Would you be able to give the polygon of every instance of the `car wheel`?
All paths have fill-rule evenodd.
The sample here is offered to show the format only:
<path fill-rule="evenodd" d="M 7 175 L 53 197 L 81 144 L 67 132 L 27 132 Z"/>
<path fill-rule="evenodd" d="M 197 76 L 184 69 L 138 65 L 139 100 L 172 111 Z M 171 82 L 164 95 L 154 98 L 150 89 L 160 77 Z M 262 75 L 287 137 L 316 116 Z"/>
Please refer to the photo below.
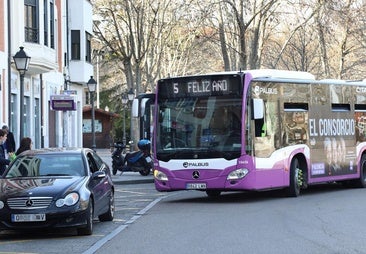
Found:
<path fill-rule="evenodd" d="M 112 190 L 109 201 L 109 207 L 107 212 L 98 216 L 99 220 L 103 222 L 104 221 L 112 221 L 114 217 L 115 206 L 114 201 L 114 194 Z"/>
<path fill-rule="evenodd" d="M 91 235 L 93 231 L 93 217 L 94 211 L 93 206 L 93 202 L 94 201 L 90 200 L 86 215 L 88 217 L 86 218 L 87 222 L 86 225 L 84 227 L 80 228 L 77 229 L 77 234 L 80 235 Z"/>

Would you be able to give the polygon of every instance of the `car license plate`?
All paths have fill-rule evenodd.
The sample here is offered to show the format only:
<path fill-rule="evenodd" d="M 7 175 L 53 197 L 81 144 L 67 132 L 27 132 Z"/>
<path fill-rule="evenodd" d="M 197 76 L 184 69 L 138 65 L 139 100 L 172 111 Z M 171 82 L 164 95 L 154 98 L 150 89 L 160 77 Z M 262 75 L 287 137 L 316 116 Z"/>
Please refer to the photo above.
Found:
<path fill-rule="evenodd" d="M 187 189 L 206 189 L 206 183 L 187 183 L 186 188 Z"/>
<path fill-rule="evenodd" d="M 46 215 L 44 214 L 12 214 L 11 216 L 12 222 L 33 222 L 46 221 Z"/>

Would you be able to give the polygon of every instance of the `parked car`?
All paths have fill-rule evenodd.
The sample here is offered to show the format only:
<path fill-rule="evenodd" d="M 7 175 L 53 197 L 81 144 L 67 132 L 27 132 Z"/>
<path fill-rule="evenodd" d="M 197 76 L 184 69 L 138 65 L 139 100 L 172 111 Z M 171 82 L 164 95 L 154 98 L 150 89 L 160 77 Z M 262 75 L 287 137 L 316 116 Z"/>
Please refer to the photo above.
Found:
<path fill-rule="evenodd" d="M 47 228 L 76 228 L 78 235 L 91 235 L 93 231 L 93 219 L 98 217 L 100 221 L 112 221 L 114 216 L 114 188 L 109 167 L 93 150 L 86 148 L 44 148 L 46 149 L 31 150 L 21 153 L 11 164 L 0 179 L 0 229 L 12 229 L 17 230 Z"/>

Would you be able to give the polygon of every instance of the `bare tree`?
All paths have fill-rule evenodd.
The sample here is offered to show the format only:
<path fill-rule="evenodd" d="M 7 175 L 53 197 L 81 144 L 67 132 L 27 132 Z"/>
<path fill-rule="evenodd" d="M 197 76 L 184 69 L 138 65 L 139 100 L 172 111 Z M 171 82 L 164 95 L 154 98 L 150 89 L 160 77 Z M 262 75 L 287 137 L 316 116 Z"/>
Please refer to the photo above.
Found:
<path fill-rule="evenodd" d="M 116 94 L 132 88 L 139 92 L 154 91 L 156 80 L 163 77 L 207 72 L 212 71 L 263 68 L 281 68 L 310 71 L 320 77 L 353 77 L 356 72 L 358 77 L 362 77 L 365 62 L 362 56 L 365 52 L 364 28 L 365 24 L 361 17 L 365 16 L 364 4 L 357 0 L 338 1 L 334 0 L 311 0 L 307 1 L 295 0 L 216 0 L 204 1 L 192 0 L 188 1 L 170 0 L 95 0 L 95 12 L 100 18 L 95 24 L 95 34 L 101 43 L 109 75 L 105 75 L 105 80 L 115 78 L 114 84 L 124 84 L 122 88 L 115 88 Z"/>
<path fill-rule="evenodd" d="M 142 74 L 143 70 L 146 65 L 147 56 L 150 52 L 150 48 L 154 45 L 157 39 L 156 27 L 159 21 L 158 16 L 161 7 L 160 3 L 153 4 L 154 1 L 137 0 L 122 0 L 124 1 L 111 0 L 113 1 L 97 0 L 98 5 L 94 12 L 100 17 L 98 22 L 94 22 L 94 32 L 96 36 L 105 46 L 108 49 L 109 59 L 117 64 L 123 73 L 127 85 L 127 89 L 134 89 L 138 94 L 142 83 Z"/>
<path fill-rule="evenodd" d="M 337 78 L 345 79 L 365 78 L 359 75 L 361 69 L 362 74 L 365 67 L 365 62 L 362 56 L 366 54 L 364 45 L 360 42 L 364 36 L 363 17 L 365 14 L 365 6 L 361 1 L 353 0 L 348 0 L 346 1 L 330 1 L 328 4 L 328 9 L 332 14 L 332 24 L 336 27 L 328 40 L 328 44 L 333 44 L 335 49 L 333 56 L 336 60 L 334 64 L 334 73 Z"/>

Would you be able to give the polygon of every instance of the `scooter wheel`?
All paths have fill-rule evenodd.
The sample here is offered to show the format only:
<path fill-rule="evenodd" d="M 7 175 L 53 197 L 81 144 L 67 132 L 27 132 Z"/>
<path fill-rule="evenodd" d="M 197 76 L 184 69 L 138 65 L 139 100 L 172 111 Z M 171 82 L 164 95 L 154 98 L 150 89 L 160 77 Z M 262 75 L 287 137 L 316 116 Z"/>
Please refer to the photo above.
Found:
<path fill-rule="evenodd" d="M 148 176 L 150 173 L 150 169 L 145 169 L 138 172 L 143 176 Z"/>

